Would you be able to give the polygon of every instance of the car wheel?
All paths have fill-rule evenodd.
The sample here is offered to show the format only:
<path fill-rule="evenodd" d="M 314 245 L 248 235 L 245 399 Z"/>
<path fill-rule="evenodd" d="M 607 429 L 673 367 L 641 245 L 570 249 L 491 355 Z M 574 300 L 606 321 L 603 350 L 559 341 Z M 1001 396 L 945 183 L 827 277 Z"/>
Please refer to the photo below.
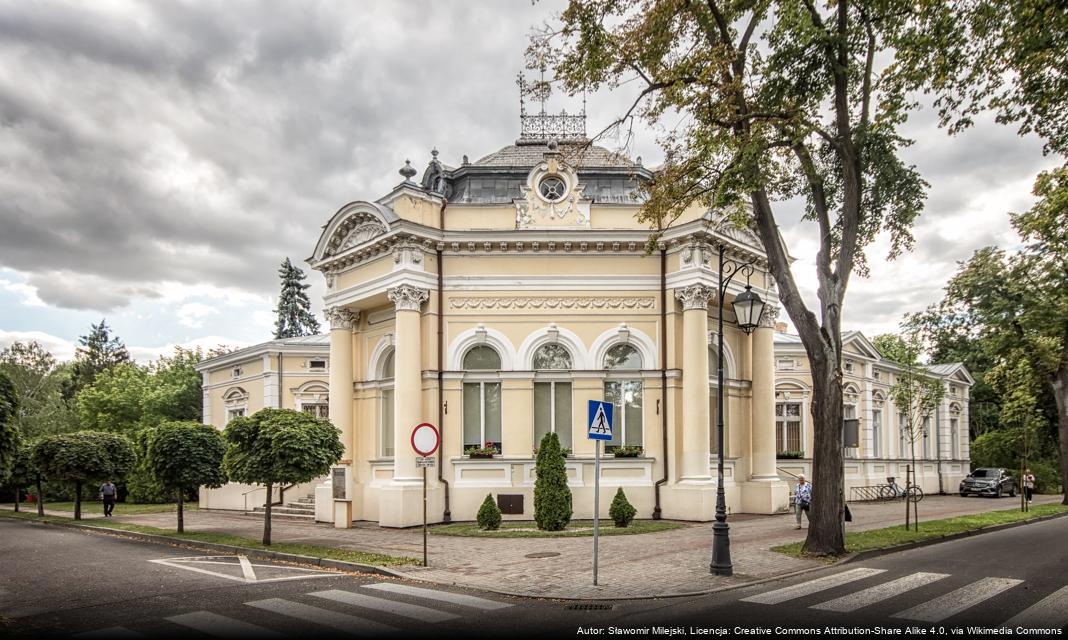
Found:
<path fill-rule="evenodd" d="M 960 497 L 964 498 L 968 497 L 968 494 L 965 492 L 960 492 Z"/>

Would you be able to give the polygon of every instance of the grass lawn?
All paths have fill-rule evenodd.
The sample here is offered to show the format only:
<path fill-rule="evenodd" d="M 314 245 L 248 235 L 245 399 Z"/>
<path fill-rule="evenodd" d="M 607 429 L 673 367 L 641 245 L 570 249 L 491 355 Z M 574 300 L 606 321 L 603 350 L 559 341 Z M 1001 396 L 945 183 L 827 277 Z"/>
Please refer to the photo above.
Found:
<path fill-rule="evenodd" d="M 501 529 L 494 531 L 483 531 L 473 522 L 430 526 L 430 533 L 439 535 L 500 538 L 540 538 L 593 536 L 593 520 L 580 520 L 571 522 L 564 531 L 554 532 L 538 530 L 535 521 L 506 521 L 501 523 Z M 626 528 L 616 528 L 610 520 L 600 522 L 600 535 L 628 535 L 659 532 L 685 527 L 682 523 L 659 520 L 635 520 Z"/>
<path fill-rule="evenodd" d="M 283 542 L 265 546 L 258 540 L 233 535 L 205 532 L 186 532 L 179 535 L 175 530 L 103 520 L 86 520 L 76 521 L 72 518 L 49 516 L 38 518 L 36 511 L 16 513 L 8 510 L 0 510 L 0 517 L 14 518 L 63 524 L 77 522 L 82 525 L 167 536 L 174 539 L 215 543 L 259 549 L 267 549 L 277 552 L 294 554 L 381 566 L 413 564 L 421 564 L 420 560 L 407 557 L 400 557 L 328 547 Z"/>
<path fill-rule="evenodd" d="M 852 553 L 884 548 L 915 541 L 925 540 L 963 532 L 977 530 L 996 525 L 1028 520 L 1060 513 L 1068 512 L 1068 506 L 1057 504 L 1031 506 L 1029 511 L 1025 513 L 1017 509 L 988 512 L 931 521 L 920 521 L 919 531 L 905 530 L 904 525 L 864 531 L 846 532 L 846 550 Z M 771 548 L 770 550 L 797 557 L 802 557 L 801 549 L 803 541 Z"/>
<path fill-rule="evenodd" d="M 114 516 L 158 513 L 176 513 L 177 503 L 147 504 L 125 502 L 127 503 L 115 503 Z M 103 514 L 103 502 L 95 500 L 82 501 L 82 513 Z M 51 510 L 73 512 L 75 507 L 75 502 L 51 502 L 45 501 L 45 508 Z M 36 512 L 36 504 L 22 502 L 20 506 L 20 510 Z M 187 503 L 183 506 L 186 513 L 198 510 L 197 502 Z"/>

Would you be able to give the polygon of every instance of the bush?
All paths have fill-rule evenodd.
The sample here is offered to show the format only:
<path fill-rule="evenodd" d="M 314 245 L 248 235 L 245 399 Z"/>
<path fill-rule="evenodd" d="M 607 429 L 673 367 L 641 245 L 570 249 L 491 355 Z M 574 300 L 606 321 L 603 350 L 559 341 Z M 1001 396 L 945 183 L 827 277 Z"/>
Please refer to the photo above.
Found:
<path fill-rule="evenodd" d="M 567 481 L 565 457 L 561 449 L 557 434 L 550 432 L 541 440 L 536 461 L 536 478 L 534 494 L 534 517 L 539 529 L 549 531 L 562 531 L 570 521 L 572 510 L 571 494 Z"/>
<path fill-rule="evenodd" d="M 502 517 L 499 509 L 491 494 L 488 493 L 477 514 L 477 522 L 481 530 L 496 530 L 500 528 Z"/>
<path fill-rule="evenodd" d="M 617 528 L 624 528 L 628 526 L 635 516 L 637 511 L 628 501 L 622 488 L 618 488 L 610 507 L 609 514 Z"/>

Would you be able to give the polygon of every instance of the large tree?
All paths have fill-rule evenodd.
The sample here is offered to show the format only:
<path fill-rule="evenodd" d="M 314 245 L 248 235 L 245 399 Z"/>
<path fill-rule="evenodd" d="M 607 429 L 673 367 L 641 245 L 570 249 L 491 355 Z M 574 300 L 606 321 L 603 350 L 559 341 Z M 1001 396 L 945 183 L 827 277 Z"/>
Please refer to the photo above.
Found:
<path fill-rule="evenodd" d="M 75 397 L 76 412 L 83 429 L 120 432 L 130 435 L 143 426 L 144 410 L 144 403 L 149 385 L 149 373 L 145 368 L 133 363 L 122 363 L 100 372 L 92 383 L 82 388 Z"/>
<path fill-rule="evenodd" d="M 0 483 L 5 480 L 15 460 L 20 441 L 16 420 L 18 408 L 18 398 L 15 386 L 5 373 L 0 372 Z"/>
<path fill-rule="evenodd" d="M 228 423 L 223 434 L 228 445 L 223 464 L 223 470 L 230 479 L 237 482 L 264 485 L 266 490 L 263 544 L 271 545 L 271 511 L 273 486 L 306 482 L 328 473 L 331 467 L 339 461 L 344 452 L 344 447 L 340 439 L 341 432 L 326 419 L 317 418 L 308 413 L 285 409 L 266 408 L 250 416 L 235 418 Z"/>
<path fill-rule="evenodd" d="M 145 465 L 156 480 L 163 488 L 174 493 L 177 499 L 177 532 L 184 532 L 184 502 L 185 494 L 202 486 L 214 488 L 222 486 L 227 480 L 221 466 L 227 447 L 220 432 L 213 427 L 195 422 L 165 422 L 157 427 L 146 430 L 145 445 Z"/>
<path fill-rule="evenodd" d="M 920 36 L 908 1 L 891 0 L 821 4 L 809 1 L 573 0 L 561 16 L 562 27 L 531 47 L 534 53 L 545 53 L 567 92 L 623 85 L 638 87 L 636 100 L 616 124 L 636 116 L 667 127 L 661 141 L 667 160 L 645 189 L 646 200 L 638 218 L 661 231 L 691 207 L 713 208 L 754 227 L 763 244 L 780 299 L 798 331 L 812 367 L 814 441 L 814 488 L 812 521 L 803 549 L 820 555 L 845 552 L 843 532 L 841 319 L 852 272 L 866 272 L 865 248 L 878 233 L 888 233 L 891 259 L 912 246 L 911 226 L 922 209 L 926 185 L 915 169 L 901 160 L 897 152 L 911 143 L 898 132 L 912 105 L 894 77 L 902 72 L 896 57 Z M 805 219 L 814 224 L 819 246 L 815 256 L 818 308 L 808 309 L 790 266 L 791 259 L 778 232 L 777 202 L 800 196 L 806 203 Z"/>
<path fill-rule="evenodd" d="M 80 431 L 75 433 L 46 436 L 35 443 L 32 458 L 35 467 L 46 479 L 72 483 L 75 487 L 75 519 L 81 519 L 82 486 L 87 482 L 121 479 L 133 465 L 134 455 L 130 441 L 123 435 L 92 431 Z"/>
<path fill-rule="evenodd" d="M 63 396 L 69 401 L 83 388 L 92 383 L 100 373 L 117 365 L 133 362 L 123 342 L 116 336 L 112 336 L 103 318 L 99 324 L 91 324 L 89 333 L 79 338 L 79 345 L 71 371 L 70 380 L 64 385 Z"/>
<path fill-rule="evenodd" d="M 281 281 L 278 305 L 275 311 L 277 315 L 274 336 L 277 339 L 317 334 L 320 328 L 317 320 L 310 310 L 310 301 L 305 291 L 311 286 L 304 283 L 306 276 L 302 270 L 294 266 L 287 257 L 280 266 L 279 275 Z"/>

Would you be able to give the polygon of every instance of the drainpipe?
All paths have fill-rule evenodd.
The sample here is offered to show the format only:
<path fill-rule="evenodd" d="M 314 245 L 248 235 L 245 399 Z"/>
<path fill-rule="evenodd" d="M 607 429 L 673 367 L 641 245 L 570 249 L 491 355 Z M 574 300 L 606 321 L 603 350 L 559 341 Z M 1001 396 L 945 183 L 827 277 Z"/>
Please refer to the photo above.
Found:
<path fill-rule="evenodd" d="M 438 481 L 444 485 L 444 504 L 443 523 L 451 523 L 450 499 L 450 486 L 443 473 L 444 457 L 444 415 L 443 392 L 443 357 L 444 353 L 443 334 L 443 249 L 436 250 L 437 258 L 437 344 L 438 348 L 437 361 L 438 416 L 437 423 L 441 443 L 439 447 L 438 474 Z M 447 199 L 443 195 L 442 203 L 439 213 L 439 227 L 444 238 L 444 214 L 447 203 Z"/>
<path fill-rule="evenodd" d="M 660 339 L 661 347 L 660 351 L 662 396 L 661 405 L 662 444 L 663 458 L 663 477 L 654 484 L 655 497 L 655 504 L 652 516 L 655 521 L 661 519 L 660 491 L 661 485 L 667 482 L 669 470 L 668 465 L 668 440 L 667 431 L 668 427 L 667 414 L 668 401 L 666 367 L 667 346 L 666 307 L 666 249 L 660 249 L 660 288 L 661 334 Z"/>
<path fill-rule="evenodd" d="M 283 355 L 281 351 L 279 351 L 278 358 L 278 371 L 277 375 L 278 381 L 278 407 L 279 409 L 283 408 L 283 390 L 282 386 L 283 382 L 283 376 L 282 372 L 283 362 Z"/>

